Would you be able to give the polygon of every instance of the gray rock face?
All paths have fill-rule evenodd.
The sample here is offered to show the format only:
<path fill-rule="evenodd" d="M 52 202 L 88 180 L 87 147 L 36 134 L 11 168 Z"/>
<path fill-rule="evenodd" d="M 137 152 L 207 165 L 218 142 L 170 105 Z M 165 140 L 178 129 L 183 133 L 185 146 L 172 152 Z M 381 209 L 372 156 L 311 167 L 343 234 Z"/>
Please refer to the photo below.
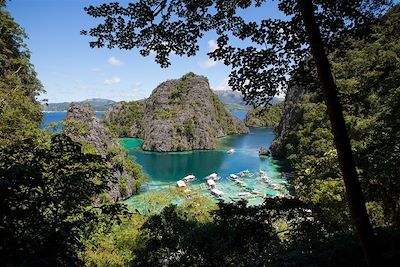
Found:
<path fill-rule="evenodd" d="M 278 126 L 275 130 L 276 134 L 276 138 L 271 145 L 270 149 L 273 156 L 277 158 L 282 158 L 282 159 L 286 157 L 286 150 L 285 146 L 286 140 L 292 127 L 298 123 L 300 116 L 297 112 L 295 108 L 296 103 L 306 92 L 305 88 L 292 86 L 288 90 L 285 99 L 283 109 L 283 113 L 280 121 Z"/>
<path fill-rule="evenodd" d="M 266 148 L 264 147 L 260 147 L 259 152 L 259 156 L 268 156 L 270 155 L 270 151 Z"/>
<path fill-rule="evenodd" d="M 104 126 L 96 116 L 90 105 L 84 105 L 80 106 L 72 105 L 68 110 L 66 118 L 63 123 L 64 125 L 63 132 L 69 136 L 75 141 L 80 142 L 83 146 L 85 150 L 92 151 L 107 159 L 111 165 L 112 175 L 108 183 L 110 190 L 107 194 L 114 200 L 127 198 L 133 194 L 135 187 L 134 174 L 124 166 L 124 162 L 128 159 L 125 158 L 125 152 L 121 146 L 117 141 L 114 141 L 114 135 Z"/>
<path fill-rule="evenodd" d="M 183 151 L 201 149 L 214 149 L 216 146 L 216 138 L 233 134 L 241 134 L 249 132 L 248 128 L 238 119 L 230 114 L 210 88 L 207 78 L 190 73 L 177 80 L 169 80 L 159 85 L 145 102 L 144 142 L 142 147 L 144 150 L 164 152 L 171 151 Z"/>

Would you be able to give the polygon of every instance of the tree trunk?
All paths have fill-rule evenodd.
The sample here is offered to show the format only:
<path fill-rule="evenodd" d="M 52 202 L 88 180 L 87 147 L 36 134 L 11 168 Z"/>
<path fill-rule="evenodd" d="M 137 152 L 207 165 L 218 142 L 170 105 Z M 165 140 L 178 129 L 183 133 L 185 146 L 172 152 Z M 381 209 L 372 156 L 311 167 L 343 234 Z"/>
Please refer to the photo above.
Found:
<path fill-rule="evenodd" d="M 356 170 L 354 159 L 352 153 L 350 141 L 346 127 L 341 105 L 339 101 L 336 84 L 333 77 L 328 59 L 325 52 L 319 28 L 315 20 L 312 0 L 297 0 L 303 19 L 315 62 L 320 82 L 324 95 L 331 126 L 338 157 L 340 167 L 344 181 L 346 190 L 348 204 L 351 216 L 362 246 L 365 257 L 369 266 L 378 266 L 380 253 L 376 250 L 373 231 L 366 209 L 365 202 Z"/>

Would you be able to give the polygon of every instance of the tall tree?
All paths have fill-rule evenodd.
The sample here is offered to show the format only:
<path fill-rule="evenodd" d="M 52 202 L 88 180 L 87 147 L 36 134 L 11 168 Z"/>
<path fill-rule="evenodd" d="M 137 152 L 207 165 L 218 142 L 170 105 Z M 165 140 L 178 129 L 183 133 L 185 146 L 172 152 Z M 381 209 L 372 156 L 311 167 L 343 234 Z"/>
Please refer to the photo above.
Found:
<path fill-rule="evenodd" d="M 42 118 L 42 112 L 40 104 L 35 99 L 43 89 L 41 83 L 37 78 L 33 66 L 30 62 L 30 53 L 23 40 L 27 37 L 24 31 L 14 20 L 7 10 L 5 10 L 5 1 L 0 1 L 0 147 L 3 145 L 9 145 L 25 138 L 34 136 L 38 134 L 39 124 Z"/>
<path fill-rule="evenodd" d="M 298 65 L 308 62 L 317 69 L 322 91 L 324 92 L 341 169 L 345 181 L 350 211 L 367 259 L 371 267 L 375 263 L 372 228 L 369 221 L 353 158 L 349 139 L 327 54 L 337 51 L 344 45 L 350 33 L 356 36 L 364 34 L 370 24 L 390 3 L 385 0 L 357 0 L 353 1 L 341 0 L 334 1 L 322 0 L 280 0 L 276 7 L 286 15 L 284 19 L 267 18 L 257 21 L 246 21 L 240 14 L 240 10 L 255 7 L 262 10 L 275 2 L 266 0 L 239 0 L 235 1 L 209 0 L 192 1 L 188 0 L 156 0 L 148 1 L 140 0 L 123 7 L 116 3 L 104 4 L 97 7 L 90 6 L 85 9 L 90 16 L 104 18 L 104 22 L 96 27 L 82 33 L 96 38 L 90 43 L 90 47 L 102 47 L 128 49 L 138 48 L 141 55 L 148 56 L 152 50 L 156 53 L 156 61 L 163 67 L 170 66 L 169 54 L 173 52 L 178 55 L 194 56 L 199 49 L 198 41 L 206 31 L 215 31 L 218 36 L 218 48 L 208 54 L 213 60 L 221 60 L 232 67 L 229 84 L 234 89 L 242 92 L 246 101 L 255 105 L 267 104 L 280 88 L 285 88 L 291 73 Z M 232 40 L 252 41 L 252 46 L 233 46 Z"/>

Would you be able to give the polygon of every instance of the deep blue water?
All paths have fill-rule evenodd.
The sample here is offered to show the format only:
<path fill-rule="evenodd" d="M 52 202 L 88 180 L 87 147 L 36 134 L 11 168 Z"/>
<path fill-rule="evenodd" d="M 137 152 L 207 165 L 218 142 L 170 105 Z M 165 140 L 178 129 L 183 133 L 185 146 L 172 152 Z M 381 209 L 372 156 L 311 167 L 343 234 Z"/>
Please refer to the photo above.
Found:
<path fill-rule="evenodd" d="M 48 126 L 48 124 L 55 122 L 59 122 L 65 118 L 67 113 L 68 112 L 62 111 L 58 112 L 44 112 L 43 115 L 43 122 L 41 126 L 41 128 L 44 128 Z M 104 112 L 100 111 L 101 112 L 96 112 L 96 116 L 100 118 Z"/>

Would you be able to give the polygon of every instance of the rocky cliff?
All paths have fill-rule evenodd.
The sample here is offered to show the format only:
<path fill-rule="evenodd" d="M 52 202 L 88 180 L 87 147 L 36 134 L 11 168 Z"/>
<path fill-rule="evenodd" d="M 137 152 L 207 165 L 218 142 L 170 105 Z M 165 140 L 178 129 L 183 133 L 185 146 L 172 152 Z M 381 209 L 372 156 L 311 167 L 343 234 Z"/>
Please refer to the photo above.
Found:
<path fill-rule="evenodd" d="M 260 127 L 275 128 L 278 126 L 282 116 L 283 106 L 283 102 L 282 102 L 266 107 L 259 107 L 255 109 L 250 110 L 246 115 L 244 122 L 248 127 Z"/>
<path fill-rule="evenodd" d="M 144 142 L 142 146 L 143 150 L 163 152 L 212 149 L 216 148 L 216 138 L 228 135 L 248 133 L 248 128 L 238 119 L 230 114 L 216 95 L 210 88 L 207 78 L 190 73 L 179 79 L 164 82 L 156 88 L 148 99 L 141 101 L 124 102 L 116 103 L 107 110 L 102 120 L 109 129 L 119 137 L 143 138 Z"/>
<path fill-rule="evenodd" d="M 124 199 L 132 195 L 138 189 L 139 183 L 142 178 L 142 174 L 140 168 L 126 156 L 126 152 L 117 141 L 113 140 L 115 136 L 99 121 L 90 105 L 86 104 L 81 106 L 71 105 L 68 110 L 66 118 L 63 122 L 64 127 L 63 132 L 69 136 L 75 141 L 80 142 L 83 146 L 84 153 L 96 153 L 107 159 L 110 165 L 112 175 L 108 183 L 109 189 L 108 195 L 112 200 Z"/>
<path fill-rule="evenodd" d="M 207 78 L 190 73 L 179 79 L 166 81 L 159 85 L 145 102 L 145 107 L 144 140 L 142 148 L 146 150 L 163 152 L 170 151 L 183 151 L 201 149 L 214 149 L 216 146 L 216 138 L 228 135 L 247 133 L 249 130 L 240 120 L 230 114 L 226 109 L 218 97 L 210 88 Z"/>
<path fill-rule="evenodd" d="M 296 104 L 303 94 L 307 93 L 304 87 L 298 86 L 291 86 L 287 91 L 283 105 L 282 115 L 280 121 L 278 125 L 275 129 L 276 137 L 272 144 L 270 148 L 271 152 L 274 157 L 284 159 L 286 156 L 286 140 L 292 127 L 300 120 L 301 116 L 296 109 Z"/>

